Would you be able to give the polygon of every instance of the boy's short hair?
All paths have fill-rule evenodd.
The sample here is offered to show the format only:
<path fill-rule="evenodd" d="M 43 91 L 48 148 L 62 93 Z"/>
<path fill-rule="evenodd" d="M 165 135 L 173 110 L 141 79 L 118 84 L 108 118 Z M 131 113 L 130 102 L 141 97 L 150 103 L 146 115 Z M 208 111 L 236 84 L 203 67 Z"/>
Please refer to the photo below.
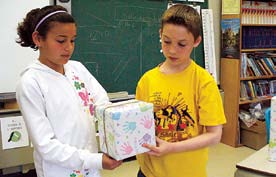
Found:
<path fill-rule="evenodd" d="M 201 35 L 201 28 L 202 24 L 201 22 L 201 18 L 198 12 L 192 7 L 187 5 L 181 4 L 177 4 L 172 6 L 163 13 L 161 20 L 161 30 L 162 30 L 165 24 L 171 24 L 183 26 L 187 28 L 189 32 L 191 32 L 193 35 L 195 40 L 196 39 Z"/>

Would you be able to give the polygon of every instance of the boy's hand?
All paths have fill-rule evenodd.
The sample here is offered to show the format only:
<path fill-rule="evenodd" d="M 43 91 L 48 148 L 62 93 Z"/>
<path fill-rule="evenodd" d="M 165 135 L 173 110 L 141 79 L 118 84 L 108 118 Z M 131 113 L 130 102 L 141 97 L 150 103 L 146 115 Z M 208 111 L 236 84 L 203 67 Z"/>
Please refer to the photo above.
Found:
<path fill-rule="evenodd" d="M 149 155 L 158 156 L 158 157 L 169 153 L 171 152 L 172 146 L 174 144 L 165 141 L 157 137 L 156 138 L 156 144 L 158 145 L 154 146 L 149 144 L 143 144 L 142 146 L 149 149 L 151 151 L 147 152 Z"/>
<path fill-rule="evenodd" d="M 118 161 L 110 157 L 106 154 L 103 154 L 102 163 L 102 165 L 103 169 L 112 170 L 116 168 L 122 164 L 122 161 Z"/>

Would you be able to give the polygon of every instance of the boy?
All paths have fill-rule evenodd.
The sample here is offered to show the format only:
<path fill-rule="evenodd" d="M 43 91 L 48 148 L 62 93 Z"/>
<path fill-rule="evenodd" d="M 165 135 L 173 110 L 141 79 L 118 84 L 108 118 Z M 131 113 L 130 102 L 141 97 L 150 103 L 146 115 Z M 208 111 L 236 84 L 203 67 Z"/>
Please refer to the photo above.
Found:
<path fill-rule="evenodd" d="M 136 99 L 154 103 L 154 110 L 157 141 L 157 146 L 153 146 L 146 144 L 142 145 L 151 150 L 147 153 L 136 156 L 140 166 L 138 177 L 206 177 L 206 167 L 208 156 L 208 146 L 216 144 L 220 142 L 222 131 L 222 126 L 226 121 L 218 88 L 215 81 L 207 71 L 196 64 L 190 57 L 192 50 L 200 44 L 201 40 L 200 32 L 201 30 L 201 19 L 196 10 L 189 6 L 178 4 L 171 7 L 164 12 L 161 22 L 160 36 L 162 45 L 162 50 L 165 57 L 165 61 L 143 75 L 138 83 L 136 90 Z"/>

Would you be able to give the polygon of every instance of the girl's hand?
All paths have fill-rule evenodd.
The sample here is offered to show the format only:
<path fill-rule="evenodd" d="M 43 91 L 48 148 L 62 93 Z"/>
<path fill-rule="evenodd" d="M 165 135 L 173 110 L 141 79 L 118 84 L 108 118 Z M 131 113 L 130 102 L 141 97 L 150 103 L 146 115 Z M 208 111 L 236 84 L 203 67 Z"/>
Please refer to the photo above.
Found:
<path fill-rule="evenodd" d="M 172 150 L 173 143 L 170 143 L 163 140 L 157 137 L 156 138 L 156 146 L 155 146 L 148 144 L 143 144 L 142 146 L 150 150 L 151 151 L 147 152 L 149 155 L 158 156 L 158 157 L 162 156 L 171 152 Z"/>
<path fill-rule="evenodd" d="M 102 165 L 103 169 L 112 170 L 116 168 L 122 164 L 122 161 L 118 161 L 110 157 L 106 154 L 103 154 L 102 163 Z"/>

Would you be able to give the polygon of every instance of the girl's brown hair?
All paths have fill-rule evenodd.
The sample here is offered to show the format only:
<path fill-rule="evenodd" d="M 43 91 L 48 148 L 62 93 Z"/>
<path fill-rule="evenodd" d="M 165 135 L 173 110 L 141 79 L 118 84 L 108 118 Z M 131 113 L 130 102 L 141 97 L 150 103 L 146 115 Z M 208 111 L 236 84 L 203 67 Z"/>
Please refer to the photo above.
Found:
<path fill-rule="evenodd" d="M 42 8 L 37 8 L 30 11 L 26 16 L 20 24 L 19 22 L 17 29 L 17 33 L 19 37 L 16 41 L 18 43 L 22 46 L 25 47 L 30 47 L 34 49 L 35 50 L 39 49 L 38 48 L 34 43 L 32 39 L 32 34 L 34 31 L 36 26 L 42 18 L 43 18 L 47 15 L 55 11 L 66 11 L 63 13 L 57 13 L 49 17 L 42 22 L 39 26 L 36 31 L 38 31 L 39 35 L 44 39 L 45 39 L 49 30 L 54 24 L 54 22 L 65 23 L 75 23 L 74 19 L 73 18 L 67 11 L 64 7 L 57 5 L 49 5 L 51 6 L 46 6 Z"/>

